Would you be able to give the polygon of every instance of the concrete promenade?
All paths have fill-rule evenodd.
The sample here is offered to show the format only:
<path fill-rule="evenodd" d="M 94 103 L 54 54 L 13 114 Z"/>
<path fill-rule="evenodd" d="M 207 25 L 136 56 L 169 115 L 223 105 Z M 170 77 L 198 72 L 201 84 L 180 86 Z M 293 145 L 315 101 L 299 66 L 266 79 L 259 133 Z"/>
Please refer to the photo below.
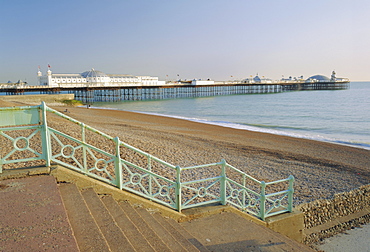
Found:
<path fill-rule="evenodd" d="M 325 239 L 322 244 L 315 246 L 318 249 L 327 252 L 348 252 L 357 251 L 366 252 L 370 252 L 370 223 L 361 227 L 355 228 L 334 236 L 329 238 Z"/>

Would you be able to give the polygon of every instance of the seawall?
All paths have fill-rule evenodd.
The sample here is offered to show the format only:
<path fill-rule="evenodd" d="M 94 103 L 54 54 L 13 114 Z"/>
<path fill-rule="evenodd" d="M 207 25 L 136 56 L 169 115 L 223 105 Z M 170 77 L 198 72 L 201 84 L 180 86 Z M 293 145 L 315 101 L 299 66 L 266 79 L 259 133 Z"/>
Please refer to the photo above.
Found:
<path fill-rule="evenodd" d="M 0 100 L 2 100 L 8 102 L 12 102 L 19 103 L 27 105 L 40 105 L 43 100 L 48 106 L 63 106 L 67 105 L 61 101 L 66 100 L 73 100 L 74 98 L 74 94 L 41 94 L 39 95 L 12 95 L 0 96 Z"/>
<path fill-rule="evenodd" d="M 297 241 L 308 245 L 313 246 L 324 239 L 354 228 L 370 223 L 370 183 L 350 191 L 336 194 L 330 199 L 321 199 L 299 205 L 295 207 L 292 213 L 287 213 L 267 218 L 264 222 L 252 216 L 245 214 L 248 218 L 256 223 L 267 227 L 277 232 L 285 235 Z"/>
<path fill-rule="evenodd" d="M 311 244 L 344 231 L 370 222 L 370 183 L 369 185 L 365 185 L 351 191 L 337 194 L 331 199 L 321 199 L 295 207 L 302 212 L 304 216 L 304 235 L 303 242 L 307 244 Z"/>

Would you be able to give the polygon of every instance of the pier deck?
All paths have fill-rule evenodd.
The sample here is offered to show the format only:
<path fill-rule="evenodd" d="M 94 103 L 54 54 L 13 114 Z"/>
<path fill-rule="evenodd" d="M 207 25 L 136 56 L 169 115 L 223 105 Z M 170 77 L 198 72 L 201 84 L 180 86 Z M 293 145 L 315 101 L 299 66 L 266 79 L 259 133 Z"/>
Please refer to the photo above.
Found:
<path fill-rule="evenodd" d="M 184 98 L 201 97 L 225 95 L 246 94 L 278 93 L 282 92 L 310 90 L 337 90 L 349 88 L 349 81 L 333 82 L 295 82 L 252 83 L 226 82 L 221 82 L 210 85 L 197 85 L 173 83 L 160 86 L 108 86 L 88 85 L 84 84 L 80 85 L 62 85 L 55 87 L 46 86 L 8 85 L 0 85 L 0 92 L 9 95 L 21 95 L 29 93 L 51 94 L 60 93 L 73 93 L 76 99 L 87 103 L 98 102 L 105 102 L 131 100 L 152 100 L 165 99 Z"/>

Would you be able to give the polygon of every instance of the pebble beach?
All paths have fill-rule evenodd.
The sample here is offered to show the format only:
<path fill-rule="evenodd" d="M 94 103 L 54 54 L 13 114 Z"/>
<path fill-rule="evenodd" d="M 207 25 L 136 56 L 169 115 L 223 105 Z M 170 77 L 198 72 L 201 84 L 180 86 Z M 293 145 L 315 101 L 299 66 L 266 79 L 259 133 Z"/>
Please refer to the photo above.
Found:
<path fill-rule="evenodd" d="M 68 107 L 67 115 L 107 134 L 114 137 L 118 136 L 120 140 L 176 166 L 185 167 L 218 162 L 224 159 L 231 165 L 257 179 L 266 182 L 288 178 L 289 174 L 295 177 L 294 187 L 294 205 L 310 202 L 319 199 L 329 199 L 337 193 L 346 192 L 370 183 L 370 150 L 355 148 L 342 145 L 270 134 L 230 128 L 167 117 L 115 110 L 97 109 L 82 107 Z M 19 103 L 0 101 L 0 107 L 27 105 Z M 55 106 L 56 111 L 64 112 L 67 107 Z M 62 121 L 55 121 L 56 127 L 65 128 Z M 96 146 L 102 145 L 97 142 Z"/>
<path fill-rule="evenodd" d="M 159 116 L 115 110 L 94 109 L 83 107 L 68 108 L 68 115 L 97 129 L 112 136 L 118 136 L 120 140 L 174 165 L 184 167 L 218 162 L 224 159 L 233 166 L 245 172 L 258 180 L 267 182 L 286 178 L 290 175 L 295 176 L 294 189 L 295 187 L 294 205 L 325 198 L 331 198 L 334 194 L 348 191 L 370 183 L 370 151 L 363 149 L 328 143 L 236 129 Z M 56 110 L 63 112 L 64 107 L 55 107 Z"/>

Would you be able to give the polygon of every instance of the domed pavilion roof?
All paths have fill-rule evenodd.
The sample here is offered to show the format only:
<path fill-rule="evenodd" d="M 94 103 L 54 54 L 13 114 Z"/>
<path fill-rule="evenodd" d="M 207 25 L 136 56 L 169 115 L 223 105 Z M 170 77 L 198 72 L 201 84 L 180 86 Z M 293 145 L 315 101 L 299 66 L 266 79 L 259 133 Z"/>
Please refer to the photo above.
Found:
<path fill-rule="evenodd" d="M 253 78 L 253 81 L 257 82 L 261 82 L 261 78 L 257 75 Z"/>
<path fill-rule="evenodd" d="M 86 71 L 80 74 L 85 78 L 92 77 L 108 77 L 108 75 L 103 72 L 96 70 L 93 68 L 89 71 Z"/>
<path fill-rule="evenodd" d="M 330 81 L 330 78 L 327 77 L 323 75 L 315 75 L 310 77 L 306 80 L 311 80 L 326 81 Z"/>

